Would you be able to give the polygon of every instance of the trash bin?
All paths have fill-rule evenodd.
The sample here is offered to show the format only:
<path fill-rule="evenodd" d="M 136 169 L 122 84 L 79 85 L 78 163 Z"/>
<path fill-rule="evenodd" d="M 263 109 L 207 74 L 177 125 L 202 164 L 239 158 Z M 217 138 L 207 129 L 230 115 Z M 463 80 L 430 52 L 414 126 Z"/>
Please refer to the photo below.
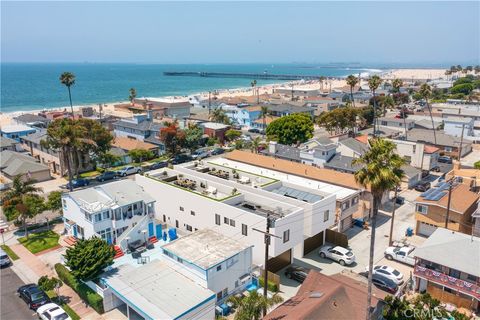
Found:
<path fill-rule="evenodd" d="M 406 229 L 406 236 L 413 236 L 413 228 L 409 227 Z"/>

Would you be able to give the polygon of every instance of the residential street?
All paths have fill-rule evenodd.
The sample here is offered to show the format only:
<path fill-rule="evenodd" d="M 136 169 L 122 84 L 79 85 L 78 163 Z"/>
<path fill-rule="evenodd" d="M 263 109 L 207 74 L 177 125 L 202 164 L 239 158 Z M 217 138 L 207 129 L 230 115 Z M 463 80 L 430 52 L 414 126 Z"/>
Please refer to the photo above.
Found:
<path fill-rule="evenodd" d="M 11 268 L 11 266 L 0 269 L 1 277 L 1 297 L 0 314 L 0 318 L 3 319 L 17 320 L 32 319 L 36 318 L 36 313 L 28 308 L 25 302 L 16 294 L 16 290 L 21 286 L 25 284 L 16 274 Z"/>

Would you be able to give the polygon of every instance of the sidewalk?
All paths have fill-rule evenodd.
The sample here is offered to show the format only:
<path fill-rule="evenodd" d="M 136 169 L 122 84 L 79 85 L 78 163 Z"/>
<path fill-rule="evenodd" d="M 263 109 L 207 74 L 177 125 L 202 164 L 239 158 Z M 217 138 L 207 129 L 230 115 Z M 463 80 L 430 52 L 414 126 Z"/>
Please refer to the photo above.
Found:
<path fill-rule="evenodd" d="M 18 255 L 20 259 L 13 262 L 12 270 L 26 283 L 37 283 L 39 278 L 44 275 L 53 276 L 57 277 L 55 272 L 53 266 L 47 265 L 41 260 L 40 255 L 34 255 L 21 244 L 18 243 L 10 245 L 11 249 Z M 86 306 L 77 294 L 68 286 L 65 283 L 60 289 L 60 295 L 64 297 L 68 304 L 82 319 L 87 318 L 92 320 L 95 319 L 103 319 L 93 308 Z"/>

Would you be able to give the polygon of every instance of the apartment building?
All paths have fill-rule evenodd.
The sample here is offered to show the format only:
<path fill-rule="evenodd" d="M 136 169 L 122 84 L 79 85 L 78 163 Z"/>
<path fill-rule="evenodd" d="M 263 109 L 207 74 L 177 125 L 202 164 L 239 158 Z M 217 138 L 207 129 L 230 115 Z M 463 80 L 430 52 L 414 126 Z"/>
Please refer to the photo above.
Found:
<path fill-rule="evenodd" d="M 65 229 L 68 235 L 77 238 L 89 238 L 93 236 L 97 236 L 102 238 L 111 244 L 120 242 L 120 236 L 125 232 L 141 222 L 148 225 L 148 237 L 153 236 L 154 228 L 153 229 L 155 208 L 154 206 L 155 200 L 139 186 L 129 179 L 109 183 L 72 192 L 62 194 L 62 206 Z"/>
<path fill-rule="evenodd" d="M 428 237 L 440 227 L 444 227 L 447 216 L 449 183 L 445 182 L 438 186 L 430 189 L 422 194 L 415 200 L 416 208 L 416 212 L 415 216 L 416 222 L 416 233 Z M 463 184 L 454 184 L 452 188 L 450 203 L 450 208 L 448 216 L 448 229 L 462 233 L 471 234 L 472 230 L 472 214 L 477 210 L 478 204 L 479 194 L 472 192 L 468 186 Z"/>
<path fill-rule="evenodd" d="M 189 232 L 209 228 L 249 246 L 253 246 L 253 263 L 263 266 L 264 256 L 264 234 L 253 229 L 265 230 L 268 221 L 271 233 L 276 236 L 271 238 L 269 270 L 275 272 L 291 263 L 294 254 L 301 256 L 322 244 L 325 237 L 324 231 L 335 223 L 335 194 L 282 181 L 245 170 L 241 170 L 213 163 L 197 162 L 177 166 L 173 169 L 166 168 L 153 171 L 148 174 L 136 176 L 136 183 L 156 199 L 155 212 L 157 219 L 184 231 Z"/>
<path fill-rule="evenodd" d="M 466 308 L 478 313 L 480 310 L 480 238 L 456 232 L 442 228 L 437 228 L 422 245 L 413 252 L 416 258 L 413 274 L 415 278 L 416 290 L 420 292 L 427 292 L 434 298 L 438 299 L 442 302 L 452 304 L 458 307 Z"/>

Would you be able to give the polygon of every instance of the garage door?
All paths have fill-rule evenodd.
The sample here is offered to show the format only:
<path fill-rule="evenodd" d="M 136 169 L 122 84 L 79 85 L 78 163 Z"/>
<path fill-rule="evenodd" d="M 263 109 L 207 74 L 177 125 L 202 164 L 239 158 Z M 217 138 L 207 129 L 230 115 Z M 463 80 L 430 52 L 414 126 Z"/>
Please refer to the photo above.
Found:
<path fill-rule="evenodd" d="M 422 222 L 419 222 L 418 233 L 420 235 L 428 237 L 437 229 L 437 227 L 433 225 Z"/>
<path fill-rule="evenodd" d="M 341 221 L 341 228 L 340 232 L 344 232 L 350 228 L 352 227 L 353 223 L 353 219 L 351 215 Z"/>
<path fill-rule="evenodd" d="M 271 258 L 268 262 L 268 271 L 275 273 L 282 269 L 283 268 L 291 264 L 291 253 L 292 255 L 291 249 L 286 251 L 278 256 L 274 258 Z"/>
<path fill-rule="evenodd" d="M 324 236 L 323 231 L 316 235 L 311 237 L 304 240 L 304 253 L 302 254 L 306 255 L 317 248 L 323 245 L 323 238 Z"/>

